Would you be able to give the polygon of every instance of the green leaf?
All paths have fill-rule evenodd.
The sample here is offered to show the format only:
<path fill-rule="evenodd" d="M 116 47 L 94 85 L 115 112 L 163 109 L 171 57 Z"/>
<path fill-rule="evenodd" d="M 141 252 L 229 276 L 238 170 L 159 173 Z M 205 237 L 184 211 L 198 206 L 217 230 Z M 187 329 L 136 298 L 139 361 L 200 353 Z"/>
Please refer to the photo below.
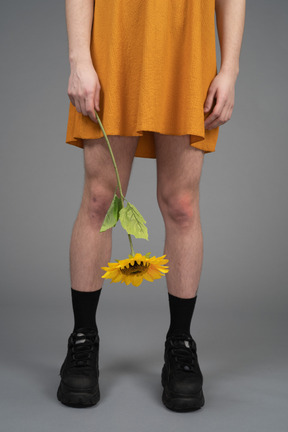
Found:
<path fill-rule="evenodd" d="M 123 228 L 127 231 L 128 234 L 132 234 L 137 238 L 143 238 L 148 240 L 148 233 L 146 225 L 145 227 L 146 222 L 141 214 L 133 204 L 127 202 L 127 206 L 121 209 L 119 218 Z"/>
<path fill-rule="evenodd" d="M 145 255 L 146 258 L 150 258 L 151 252 L 149 252 L 146 254 Z"/>
<path fill-rule="evenodd" d="M 114 196 L 110 206 L 106 214 L 105 218 L 101 227 L 100 232 L 103 232 L 115 226 L 117 222 L 119 219 L 119 213 L 122 206 L 121 200 L 114 192 Z"/>

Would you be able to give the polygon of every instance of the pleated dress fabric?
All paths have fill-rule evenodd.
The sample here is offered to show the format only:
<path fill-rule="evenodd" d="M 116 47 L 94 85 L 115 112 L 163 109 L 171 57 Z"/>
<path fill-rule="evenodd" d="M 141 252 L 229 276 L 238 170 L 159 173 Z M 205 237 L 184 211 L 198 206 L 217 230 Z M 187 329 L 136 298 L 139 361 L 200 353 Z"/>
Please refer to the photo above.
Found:
<path fill-rule="evenodd" d="M 219 128 L 205 130 L 204 120 L 211 111 L 204 115 L 204 103 L 210 83 L 217 73 L 215 35 L 215 0 L 95 0 L 93 21 L 91 35 L 91 57 L 101 85 L 99 116 L 107 135 L 139 136 L 138 145 L 135 156 L 150 158 L 156 158 L 153 132 L 172 135 L 190 135 L 190 145 L 200 149 L 207 153 L 215 151 Z M 83 148 L 83 139 L 97 139 L 103 136 L 100 125 L 79 113 L 70 101 L 68 118 L 66 143 Z"/>

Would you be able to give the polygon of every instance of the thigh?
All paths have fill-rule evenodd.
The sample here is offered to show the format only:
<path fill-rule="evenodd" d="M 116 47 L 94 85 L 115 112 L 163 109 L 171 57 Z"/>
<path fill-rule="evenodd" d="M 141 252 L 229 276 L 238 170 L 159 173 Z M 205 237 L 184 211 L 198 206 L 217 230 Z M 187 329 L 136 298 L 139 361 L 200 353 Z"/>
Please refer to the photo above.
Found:
<path fill-rule="evenodd" d="M 190 135 L 183 135 L 179 136 L 173 135 L 166 135 L 154 132 L 157 168 L 157 193 L 166 196 L 176 196 L 180 193 L 192 192 L 197 192 L 199 185 L 205 153 L 201 150 L 191 146 L 190 143 Z"/>
<path fill-rule="evenodd" d="M 107 143 L 104 137 L 97 139 L 83 140 L 84 148 L 83 147 L 84 155 L 85 183 L 92 183 L 98 187 L 114 192 L 117 182 L 115 171 Z M 108 135 L 108 136 L 117 166 L 124 196 L 125 196 L 127 190 L 131 171 L 134 157 L 138 143 L 139 137 Z"/>

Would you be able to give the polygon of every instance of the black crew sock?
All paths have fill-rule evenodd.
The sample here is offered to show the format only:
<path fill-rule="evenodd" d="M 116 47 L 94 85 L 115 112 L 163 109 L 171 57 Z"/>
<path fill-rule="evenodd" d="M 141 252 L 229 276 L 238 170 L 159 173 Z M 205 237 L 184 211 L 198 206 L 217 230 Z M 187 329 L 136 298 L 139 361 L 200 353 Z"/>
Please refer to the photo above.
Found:
<path fill-rule="evenodd" d="M 193 314 L 197 297 L 197 296 L 190 298 L 183 298 L 177 297 L 173 295 L 168 292 L 169 301 L 170 317 L 170 326 L 166 335 L 166 338 L 173 334 L 180 333 L 186 333 L 191 335 L 190 331 L 190 327 Z"/>
<path fill-rule="evenodd" d="M 75 290 L 71 287 L 72 302 L 74 317 L 74 327 L 73 331 L 79 328 L 90 328 L 98 330 L 96 322 L 96 312 L 100 295 L 102 290 L 102 288 L 96 291 L 90 292 L 83 292 Z"/>

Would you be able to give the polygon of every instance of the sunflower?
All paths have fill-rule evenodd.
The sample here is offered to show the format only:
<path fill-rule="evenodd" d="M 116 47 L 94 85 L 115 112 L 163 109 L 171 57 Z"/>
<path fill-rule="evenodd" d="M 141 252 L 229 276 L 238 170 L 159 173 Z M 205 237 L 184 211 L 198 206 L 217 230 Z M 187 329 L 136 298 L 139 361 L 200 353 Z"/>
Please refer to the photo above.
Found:
<path fill-rule="evenodd" d="M 168 273 L 168 266 L 163 265 L 168 262 L 168 259 L 164 259 L 166 255 L 159 257 L 149 257 L 150 253 L 143 255 L 137 252 L 134 256 L 130 255 L 128 259 L 119 260 L 115 263 L 108 263 L 108 267 L 100 267 L 107 272 L 101 277 L 107 279 L 111 279 L 110 283 L 115 282 L 125 282 L 128 286 L 131 282 L 133 286 L 138 286 L 142 283 L 143 279 L 152 282 L 156 279 L 160 279 L 163 275 L 162 273 Z"/>

